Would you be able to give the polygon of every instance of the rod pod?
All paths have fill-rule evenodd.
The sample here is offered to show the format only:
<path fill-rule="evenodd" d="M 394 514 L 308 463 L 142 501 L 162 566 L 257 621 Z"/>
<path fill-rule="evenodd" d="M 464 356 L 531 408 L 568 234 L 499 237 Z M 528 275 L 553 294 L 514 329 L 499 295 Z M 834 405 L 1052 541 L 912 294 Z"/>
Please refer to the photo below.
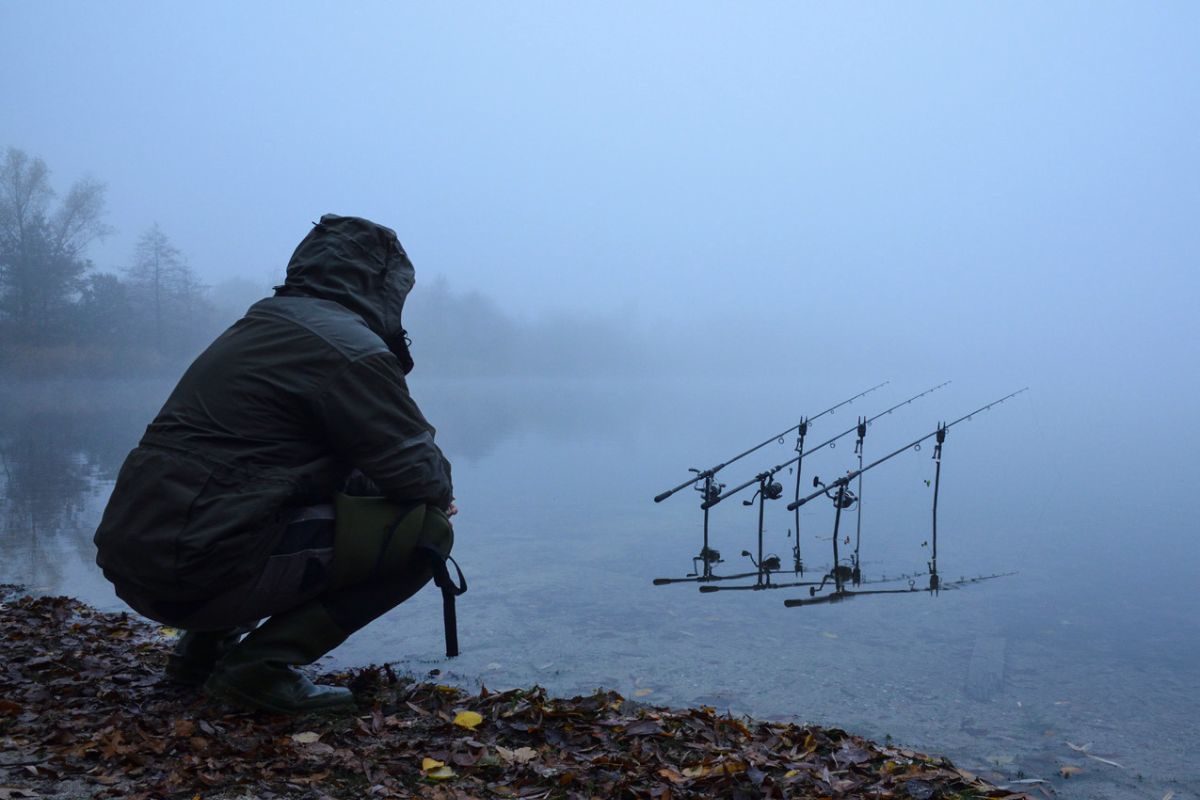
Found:
<path fill-rule="evenodd" d="M 927 439 L 936 436 L 933 458 L 935 462 L 934 494 L 932 504 L 932 546 L 931 559 L 928 564 L 929 576 L 928 592 L 935 595 L 948 586 L 942 583 L 937 568 L 937 517 L 942 451 L 948 429 L 953 426 L 1028 390 L 1024 387 L 961 417 L 949 423 L 939 422 L 934 431 L 857 470 L 852 471 L 834 481 L 831 486 L 824 486 L 806 497 L 796 500 L 788 506 L 789 510 L 797 508 L 822 494 L 829 496 L 830 489 L 837 487 L 838 492 L 834 499 L 836 509 L 833 538 L 834 564 L 832 572 L 835 584 L 835 592 L 819 598 L 814 596 L 821 586 L 809 588 L 810 599 L 788 599 L 784 601 L 785 607 L 794 607 L 819 603 L 832 603 L 860 594 L 893 594 L 917 591 L 914 579 L 910 579 L 908 589 L 853 591 L 845 589 L 839 569 L 838 558 L 838 542 L 840 519 L 848 484 L 868 470 L 911 448 L 916 448 Z M 968 581 L 964 578 L 952 585 L 957 586 L 1004 575 L 992 575 Z M 820 485 L 819 480 L 814 478 L 814 485 Z"/>
<path fill-rule="evenodd" d="M 756 572 L 721 576 L 714 574 L 712 565 L 723 562 L 719 552 L 711 548 L 709 541 L 709 510 L 725 485 L 715 481 L 715 476 L 720 470 L 776 440 L 780 440 L 793 430 L 802 429 L 807 430 L 808 424 L 890 383 L 884 381 L 830 407 L 811 417 L 802 417 L 801 422 L 720 464 L 705 470 L 690 469 L 695 474 L 691 479 L 656 496 L 653 502 L 661 502 L 687 486 L 694 486 L 701 480 L 704 485 L 696 487 L 702 496 L 701 508 L 703 512 L 703 540 L 701 552 L 693 558 L 693 572 L 682 578 L 657 578 L 653 580 L 653 585 L 664 585 L 683 582 L 703 582 L 741 578 L 756 575 L 761 579 L 762 569 L 756 565 Z M 799 482 L 797 484 L 795 497 L 799 497 Z M 762 555 L 760 546 L 759 558 L 760 564 Z M 799 540 L 797 530 L 797 549 Z M 798 550 L 795 557 L 799 559 Z"/>

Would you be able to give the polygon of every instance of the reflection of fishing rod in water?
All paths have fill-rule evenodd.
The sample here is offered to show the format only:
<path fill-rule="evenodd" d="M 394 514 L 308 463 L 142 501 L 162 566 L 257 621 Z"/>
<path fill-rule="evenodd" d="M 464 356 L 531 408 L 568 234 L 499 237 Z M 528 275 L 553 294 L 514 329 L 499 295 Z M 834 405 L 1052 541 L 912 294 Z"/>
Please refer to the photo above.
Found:
<path fill-rule="evenodd" d="M 655 585 L 694 581 L 706 581 L 733 578 L 748 577 L 757 573 L 746 573 L 721 577 L 713 574 L 713 565 L 722 562 L 719 552 L 709 546 L 709 515 L 707 502 L 719 496 L 725 485 L 715 481 L 715 475 L 727 466 L 773 442 L 780 441 L 794 430 L 801 430 L 801 442 L 809 424 L 819 418 L 831 413 L 844 406 L 887 384 L 885 381 L 824 410 L 815 416 L 804 418 L 800 422 L 727 460 L 706 470 L 690 469 L 694 477 L 656 496 L 654 502 L 659 503 L 688 486 L 694 486 L 702 496 L 703 524 L 703 544 L 699 555 L 693 558 L 693 572 L 684 578 L 661 578 L 653 580 Z"/>
<path fill-rule="evenodd" d="M 809 584 L 802 581 L 783 584 L 771 584 L 769 572 L 780 570 L 779 557 L 770 557 L 764 561 L 763 551 L 764 519 L 763 505 L 767 499 L 777 499 L 782 496 L 782 486 L 773 480 L 775 474 L 792 464 L 796 464 L 796 481 L 795 496 L 798 501 L 800 494 L 800 477 L 803 458 L 821 449 L 834 446 L 837 441 L 851 433 L 858 432 L 858 437 L 855 451 L 861 462 L 863 441 L 868 427 L 878 419 L 947 385 L 946 381 L 911 397 L 869 418 L 859 417 L 857 424 L 807 451 L 803 450 L 803 441 L 806 430 L 802 422 L 797 447 L 797 456 L 762 473 L 732 489 L 705 500 L 700 507 L 706 511 L 711 507 L 755 483 L 760 485 L 755 495 L 759 500 L 758 557 L 755 563 L 757 572 L 739 576 L 756 575 L 756 583 L 752 586 L 724 587 L 702 587 L 702 591 L 713 592 L 720 589 L 779 588 Z M 802 576 L 803 566 L 800 550 L 799 519 L 800 514 L 797 506 L 789 505 L 788 510 L 795 510 L 795 537 L 793 545 L 793 572 Z M 752 505 L 753 499 L 744 503 Z"/>
<path fill-rule="evenodd" d="M 841 564 L 838 549 L 839 532 L 842 510 L 854 505 L 858 500 L 848 488 L 850 483 L 867 471 L 910 449 L 920 449 L 921 443 L 932 437 L 937 437 L 934 451 L 935 471 L 932 513 L 932 544 L 931 559 L 927 566 L 929 577 L 928 591 L 935 593 L 950 585 L 943 585 L 937 570 L 937 507 L 940 483 L 942 448 L 949 428 L 1026 391 L 1025 387 L 977 409 L 949 423 L 940 423 L 934 431 L 856 470 L 851 471 L 827 485 L 814 476 L 813 484 L 818 490 L 803 498 L 798 498 L 788 505 L 788 510 L 793 510 L 824 494 L 833 501 L 835 509 L 833 536 L 833 569 L 819 584 L 809 586 L 810 599 L 788 599 L 783 602 L 788 607 L 836 602 L 859 594 L 896 594 L 917 591 L 914 580 L 910 580 L 908 588 L 871 590 L 847 590 L 844 583 L 853 578 L 853 570 Z M 835 590 L 829 595 L 815 597 L 817 591 L 821 590 L 831 578 Z M 1001 576 L 993 575 L 957 582 L 954 586 Z"/>

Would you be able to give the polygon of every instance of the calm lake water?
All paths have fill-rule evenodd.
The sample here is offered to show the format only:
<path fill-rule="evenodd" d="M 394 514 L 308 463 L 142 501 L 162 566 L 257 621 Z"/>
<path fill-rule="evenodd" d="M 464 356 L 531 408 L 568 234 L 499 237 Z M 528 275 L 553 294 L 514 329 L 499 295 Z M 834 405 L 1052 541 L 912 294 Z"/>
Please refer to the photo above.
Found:
<path fill-rule="evenodd" d="M 764 718 L 816 722 L 943 755 L 998 782 L 1035 779 L 1065 798 L 1199 798 L 1200 631 L 1194 518 L 1148 513 L 1139 502 L 1105 494 L 1102 478 L 1111 468 L 1100 451 L 1074 448 L 1087 432 L 1060 427 L 1049 404 L 1032 391 L 951 430 L 946 446 L 939 523 L 938 561 L 945 579 L 1006 572 L 1018 574 L 953 591 L 859 598 L 833 605 L 785 609 L 783 599 L 804 596 L 803 588 L 700 594 L 695 584 L 652 586 L 653 578 L 684 576 L 701 546 L 699 497 L 687 489 L 657 505 L 651 498 L 688 478 L 687 467 L 708 468 L 870 384 L 799 392 L 796 386 L 672 380 L 457 382 L 414 379 L 413 390 L 454 463 L 458 503 L 456 554 L 471 589 L 459 602 L 461 657 L 443 658 L 439 595 L 427 590 L 339 648 L 328 661 L 343 666 L 388 661 L 470 687 L 500 688 L 538 683 L 559 694 L 586 693 L 603 686 L 657 705 L 707 705 Z M 122 607 L 94 566 L 91 538 L 117 469 L 171 386 L 154 383 L 62 383 L 4 387 L 0 415 L 3 497 L 0 579 L 42 593 L 69 594 L 108 610 Z M 862 556 L 867 577 L 923 570 L 929 554 L 931 446 L 904 453 L 864 476 Z M 949 387 L 874 423 L 866 441 L 868 462 L 1017 387 Z M 753 487 L 712 509 L 712 544 L 726 558 L 725 573 L 753 568 L 739 552 L 756 548 L 758 508 L 743 506 Z M 817 444 L 927 386 L 887 386 L 814 424 L 807 443 Z M 832 505 L 816 501 L 803 509 L 800 544 L 811 574 L 831 564 Z M 721 478 L 734 486 L 795 455 L 790 435 L 722 471 Z M 805 459 L 805 477 L 833 478 L 855 465 L 852 436 Z M 790 561 L 792 521 L 781 500 L 767 504 L 764 549 Z M 1083 768 L 1067 781 L 1058 772 L 1066 764 Z M 786 499 L 795 477 L 782 471 Z"/>

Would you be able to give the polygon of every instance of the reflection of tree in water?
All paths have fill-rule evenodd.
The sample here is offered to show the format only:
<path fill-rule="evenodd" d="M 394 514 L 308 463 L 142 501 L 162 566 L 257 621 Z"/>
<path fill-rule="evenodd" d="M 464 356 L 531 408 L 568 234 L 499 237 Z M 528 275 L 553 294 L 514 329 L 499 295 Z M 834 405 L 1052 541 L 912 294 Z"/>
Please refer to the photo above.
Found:
<path fill-rule="evenodd" d="M 89 565 L 95 560 L 91 539 L 98 520 L 98 496 L 108 490 L 106 479 L 111 479 L 131 444 L 136 440 L 136 429 L 125 426 L 122 413 L 73 413 L 8 410 L 0 415 L 0 481 L 3 485 L 3 510 L 0 522 L 0 550 L 5 556 L 0 580 L 22 583 L 38 588 L 62 588 L 65 558 L 73 555 Z"/>

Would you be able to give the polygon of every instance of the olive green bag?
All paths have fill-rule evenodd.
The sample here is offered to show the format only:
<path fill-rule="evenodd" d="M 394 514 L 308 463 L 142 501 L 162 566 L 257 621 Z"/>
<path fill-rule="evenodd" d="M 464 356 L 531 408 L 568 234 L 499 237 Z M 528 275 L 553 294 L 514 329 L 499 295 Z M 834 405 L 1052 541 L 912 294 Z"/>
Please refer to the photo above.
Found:
<path fill-rule="evenodd" d="M 405 567 L 417 567 L 423 561 L 431 568 L 434 582 L 442 591 L 447 657 L 458 656 L 455 598 L 467 591 L 467 584 L 460 567 L 450 554 L 453 544 L 453 530 L 446 513 L 426 504 L 401 505 L 379 496 L 357 496 L 340 493 L 335 496 L 335 530 L 332 588 L 336 589 L 369 580 L 381 575 L 401 573 Z M 458 578 L 457 584 L 450 578 L 447 561 L 454 564 Z"/>

